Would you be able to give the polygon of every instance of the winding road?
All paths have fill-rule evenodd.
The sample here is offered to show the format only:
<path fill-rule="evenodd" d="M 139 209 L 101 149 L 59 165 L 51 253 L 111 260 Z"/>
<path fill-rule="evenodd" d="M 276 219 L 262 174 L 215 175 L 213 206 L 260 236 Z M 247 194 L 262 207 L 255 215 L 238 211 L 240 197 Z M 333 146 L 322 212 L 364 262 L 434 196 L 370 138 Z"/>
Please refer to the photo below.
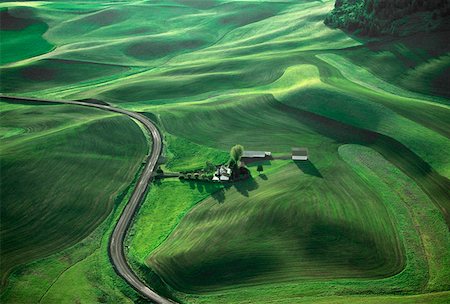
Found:
<path fill-rule="evenodd" d="M 145 196 L 154 171 L 162 151 L 162 142 L 160 133 L 154 124 L 146 117 L 135 112 L 125 110 L 113 107 L 107 105 L 97 104 L 80 101 L 53 100 L 23 97 L 17 97 L 0 94 L 0 98 L 4 98 L 23 101 L 30 101 L 50 103 L 58 103 L 91 107 L 126 115 L 142 123 L 153 138 L 146 164 L 129 200 L 124 209 L 111 235 L 108 249 L 110 258 L 116 272 L 130 285 L 143 296 L 156 303 L 175 303 L 159 295 L 145 284 L 133 271 L 127 261 L 124 250 L 124 242 L 129 228 Z"/>

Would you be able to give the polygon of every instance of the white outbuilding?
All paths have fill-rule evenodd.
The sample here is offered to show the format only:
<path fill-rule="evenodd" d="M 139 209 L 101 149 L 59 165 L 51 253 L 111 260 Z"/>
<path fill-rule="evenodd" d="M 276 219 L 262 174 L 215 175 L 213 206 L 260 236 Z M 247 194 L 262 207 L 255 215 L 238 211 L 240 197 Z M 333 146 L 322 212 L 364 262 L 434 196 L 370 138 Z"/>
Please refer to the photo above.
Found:
<path fill-rule="evenodd" d="M 292 148 L 292 160 L 308 160 L 308 149 L 306 148 Z"/>

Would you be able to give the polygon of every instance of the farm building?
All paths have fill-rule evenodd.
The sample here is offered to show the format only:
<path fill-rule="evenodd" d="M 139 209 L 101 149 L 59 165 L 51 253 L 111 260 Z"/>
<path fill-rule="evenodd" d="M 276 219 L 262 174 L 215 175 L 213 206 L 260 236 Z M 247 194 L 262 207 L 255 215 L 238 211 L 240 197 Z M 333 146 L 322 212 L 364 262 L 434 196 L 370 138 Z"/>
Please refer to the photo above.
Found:
<path fill-rule="evenodd" d="M 245 158 L 263 158 L 267 156 L 271 156 L 271 152 L 257 151 L 246 151 L 246 149 L 243 153 L 242 157 Z"/>
<path fill-rule="evenodd" d="M 229 181 L 231 174 L 231 169 L 227 167 L 222 165 L 220 168 L 218 168 L 212 179 L 214 181 Z"/>
<path fill-rule="evenodd" d="M 308 160 L 308 149 L 306 148 L 292 148 L 292 160 Z"/>

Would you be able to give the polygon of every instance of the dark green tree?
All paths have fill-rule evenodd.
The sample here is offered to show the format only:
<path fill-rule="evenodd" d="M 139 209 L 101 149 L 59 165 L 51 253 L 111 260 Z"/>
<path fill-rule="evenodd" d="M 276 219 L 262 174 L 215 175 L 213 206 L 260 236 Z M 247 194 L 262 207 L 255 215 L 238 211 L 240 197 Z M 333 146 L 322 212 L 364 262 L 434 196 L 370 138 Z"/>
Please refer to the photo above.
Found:
<path fill-rule="evenodd" d="M 205 172 L 210 173 L 214 172 L 216 168 L 210 161 L 207 161 L 205 165 L 204 170 Z"/>
<path fill-rule="evenodd" d="M 156 170 L 156 172 L 158 175 L 162 175 L 164 172 L 161 167 L 157 167 L 159 168 Z"/>

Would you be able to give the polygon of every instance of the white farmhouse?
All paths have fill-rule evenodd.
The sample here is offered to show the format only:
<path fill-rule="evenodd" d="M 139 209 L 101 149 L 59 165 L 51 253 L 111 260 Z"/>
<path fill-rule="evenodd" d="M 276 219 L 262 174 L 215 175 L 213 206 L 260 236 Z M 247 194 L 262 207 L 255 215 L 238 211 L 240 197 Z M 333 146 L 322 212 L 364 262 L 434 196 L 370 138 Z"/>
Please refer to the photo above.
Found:
<path fill-rule="evenodd" d="M 223 165 L 217 169 L 217 170 L 212 179 L 214 181 L 229 181 L 231 174 L 231 169 Z"/>

